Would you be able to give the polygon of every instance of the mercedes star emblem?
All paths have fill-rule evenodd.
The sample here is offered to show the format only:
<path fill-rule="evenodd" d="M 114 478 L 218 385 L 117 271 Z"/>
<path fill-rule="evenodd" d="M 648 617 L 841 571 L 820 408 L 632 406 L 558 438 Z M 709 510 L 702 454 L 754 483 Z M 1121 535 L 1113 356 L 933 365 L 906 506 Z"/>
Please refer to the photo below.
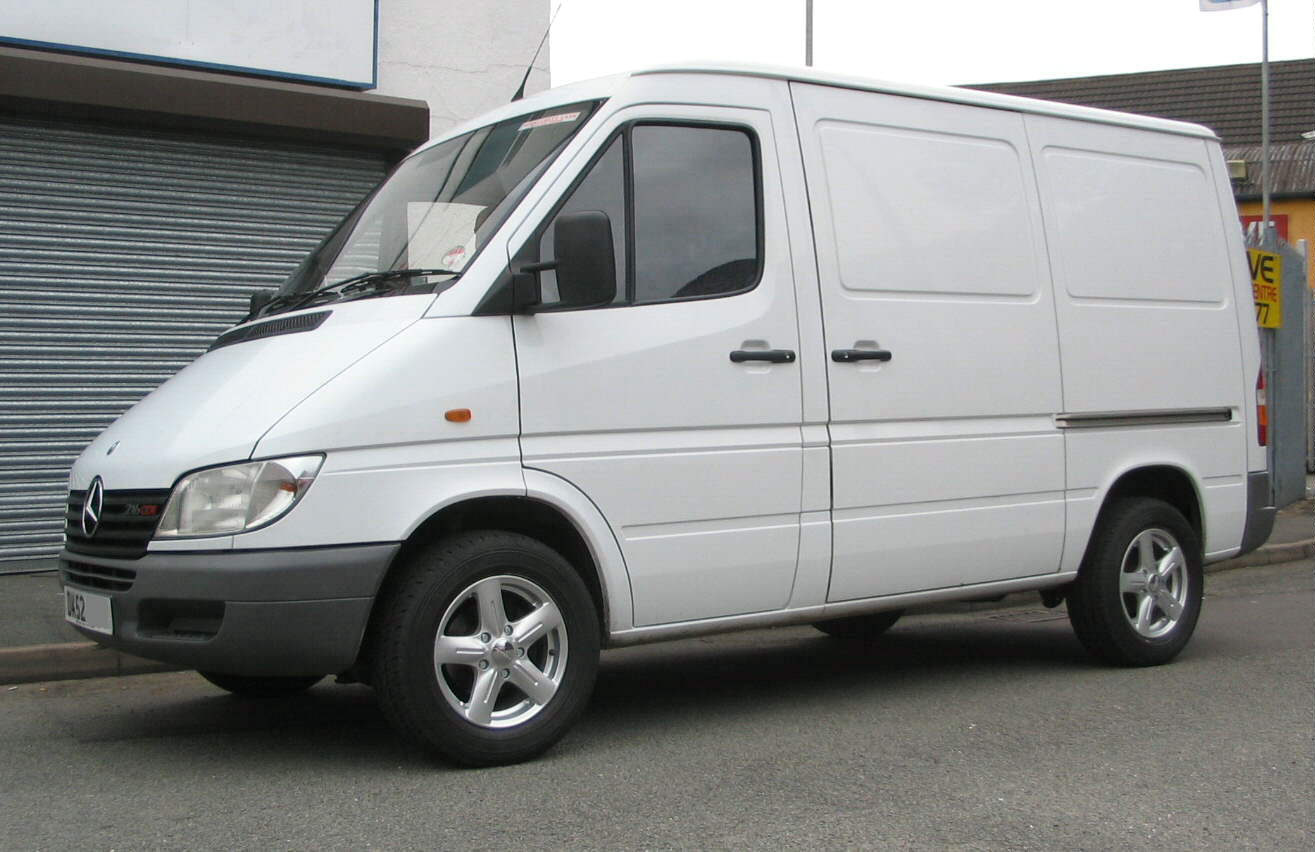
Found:
<path fill-rule="evenodd" d="M 104 503 L 104 489 L 102 479 L 97 475 L 93 480 L 84 500 L 81 515 L 81 530 L 88 539 L 94 536 L 99 526 Z"/>

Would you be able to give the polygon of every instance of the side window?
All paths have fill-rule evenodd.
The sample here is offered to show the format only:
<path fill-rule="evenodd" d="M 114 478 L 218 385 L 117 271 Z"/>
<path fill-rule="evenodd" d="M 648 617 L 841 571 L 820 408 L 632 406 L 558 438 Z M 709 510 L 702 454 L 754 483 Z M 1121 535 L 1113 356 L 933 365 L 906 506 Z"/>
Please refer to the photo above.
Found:
<path fill-rule="evenodd" d="M 594 210 L 605 212 L 611 221 L 617 276 L 617 296 L 613 304 L 640 304 L 732 294 L 753 287 L 759 278 L 762 257 L 758 170 L 754 141 L 747 130 L 719 126 L 635 123 L 620 131 L 542 231 L 538 246 L 540 259 L 554 259 L 553 225 L 559 215 Z M 539 273 L 543 304 L 550 307 L 560 299 L 555 272 L 547 270 Z"/>
<path fill-rule="evenodd" d="M 757 281 L 759 266 L 757 182 L 752 141 L 745 131 L 724 128 L 641 124 L 632 128 L 634 201 L 634 301 L 642 303 L 731 293 L 748 288 Z"/>
<path fill-rule="evenodd" d="M 611 220 L 618 287 L 617 302 L 624 302 L 626 297 L 626 217 L 624 163 L 624 139 L 618 136 L 612 143 L 604 155 L 596 161 L 591 171 L 577 187 L 557 215 L 596 210 L 605 212 Z M 545 271 L 540 275 L 543 303 L 548 304 L 558 301 L 559 296 L 555 272 Z M 553 229 L 550 225 L 542 236 L 539 247 L 541 259 L 555 257 Z"/>

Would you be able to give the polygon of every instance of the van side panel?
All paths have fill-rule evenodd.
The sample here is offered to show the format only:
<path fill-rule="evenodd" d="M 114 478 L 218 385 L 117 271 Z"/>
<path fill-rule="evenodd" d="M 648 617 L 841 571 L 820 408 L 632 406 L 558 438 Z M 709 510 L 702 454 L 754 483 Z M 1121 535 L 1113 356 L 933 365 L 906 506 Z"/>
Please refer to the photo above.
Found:
<path fill-rule="evenodd" d="M 1068 545 L 1063 567 L 1076 569 L 1106 490 L 1122 472 L 1144 465 L 1167 464 L 1181 468 L 1193 478 L 1201 501 L 1206 555 L 1227 552 L 1239 544 L 1246 512 L 1246 422 L 1239 355 L 1238 308 L 1207 141 L 1196 138 L 1040 116 L 1026 116 L 1042 198 L 1060 334 L 1065 396 L 1059 422 L 1067 428 Z"/>
<path fill-rule="evenodd" d="M 829 602 L 1042 574 L 1057 570 L 1063 539 L 1063 440 L 1052 419 L 1062 402 L 1055 318 L 1045 266 L 1039 207 L 1021 115 L 1003 111 L 792 83 L 816 239 L 826 351 L 831 408 L 834 550 Z M 890 360 L 837 361 L 835 350 L 890 351 Z"/>

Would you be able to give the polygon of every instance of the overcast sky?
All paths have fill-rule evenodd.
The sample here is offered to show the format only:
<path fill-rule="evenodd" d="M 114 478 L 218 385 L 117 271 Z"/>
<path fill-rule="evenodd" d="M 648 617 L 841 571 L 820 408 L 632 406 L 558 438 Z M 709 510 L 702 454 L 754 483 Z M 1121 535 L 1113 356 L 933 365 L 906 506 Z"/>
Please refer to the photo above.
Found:
<path fill-rule="evenodd" d="M 814 67 L 888 80 L 942 84 L 1003 82 L 1254 62 L 1261 59 L 1260 5 L 1231 11 L 1201 12 L 1197 0 L 814 0 Z M 551 35 L 551 84 L 556 85 L 655 64 L 694 59 L 717 59 L 803 66 L 805 0 L 550 0 L 552 10 L 562 6 Z M 1273 60 L 1315 57 L 1315 0 L 1270 0 L 1270 55 Z"/>

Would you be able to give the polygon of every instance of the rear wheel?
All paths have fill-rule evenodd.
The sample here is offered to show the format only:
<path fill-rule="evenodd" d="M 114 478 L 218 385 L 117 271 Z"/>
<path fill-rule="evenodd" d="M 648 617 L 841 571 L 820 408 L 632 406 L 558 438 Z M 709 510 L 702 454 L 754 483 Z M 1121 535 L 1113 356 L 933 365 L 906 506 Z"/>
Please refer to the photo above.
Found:
<path fill-rule="evenodd" d="M 232 675 L 214 672 L 201 671 L 197 673 L 214 685 L 238 696 L 250 698 L 277 698 L 303 693 L 321 680 L 322 676 L 281 677 Z"/>
<path fill-rule="evenodd" d="M 874 614 L 848 617 L 817 622 L 812 625 L 820 631 L 835 638 L 859 641 L 871 640 L 883 634 L 893 626 L 903 614 L 903 610 L 893 610 Z"/>
<path fill-rule="evenodd" d="M 1112 664 L 1132 666 L 1157 665 L 1173 659 L 1189 641 L 1199 616 L 1203 594 L 1203 572 L 1200 548 L 1194 531 L 1180 513 L 1167 503 L 1149 498 L 1132 498 L 1117 503 L 1102 515 L 1078 577 L 1066 598 L 1070 619 L 1079 640 L 1094 655 Z"/>
<path fill-rule="evenodd" d="M 402 735 L 450 760 L 469 765 L 493 765 L 519 762 L 541 753 L 562 737 L 582 712 L 592 690 L 599 657 L 599 627 L 592 599 L 581 578 L 564 558 L 540 542 L 518 534 L 489 531 L 458 534 L 417 553 L 380 604 L 383 608 L 374 641 L 374 682 L 384 714 Z"/>

